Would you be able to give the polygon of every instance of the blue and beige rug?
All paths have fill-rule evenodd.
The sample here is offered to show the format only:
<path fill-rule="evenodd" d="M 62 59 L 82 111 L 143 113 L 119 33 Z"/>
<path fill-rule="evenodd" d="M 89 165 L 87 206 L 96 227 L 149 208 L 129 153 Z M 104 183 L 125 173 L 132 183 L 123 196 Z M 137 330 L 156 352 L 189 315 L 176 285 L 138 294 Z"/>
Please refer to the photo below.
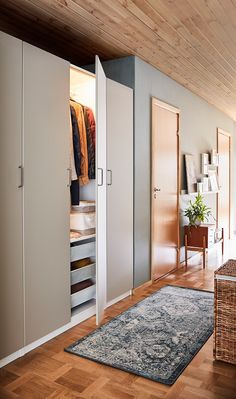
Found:
<path fill-rule="evenodd" d="M 126 371 L 169 385 L 173 384 L 188 364 L 207 340 L 213 332 L 213 293 L 209 292 L 170 286 L 166 286 L 130 308 L 126 311 L 65 349 L 66 351 L 94 361 Z"/>

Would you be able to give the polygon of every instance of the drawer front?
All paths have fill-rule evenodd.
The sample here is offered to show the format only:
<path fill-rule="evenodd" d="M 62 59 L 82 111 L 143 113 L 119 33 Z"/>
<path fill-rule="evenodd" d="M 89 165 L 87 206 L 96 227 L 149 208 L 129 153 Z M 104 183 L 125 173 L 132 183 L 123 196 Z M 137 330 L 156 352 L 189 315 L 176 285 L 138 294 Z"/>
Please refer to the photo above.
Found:
<path fill-rule="evenodd" d="M 95 241 L 93 242 L 87 243 L 80 245 L 72 247 L 71 248 L 71 262 L 82 259 L 88 257 L 92 257 L 96 256 L 96 243 Z"/>
<path fill-rule="evenodd" d="M 96 272 L 96 264 L 94 263 L 90 265 L 89 265 L 73 271 L 71 271 L 71 285 L 78 283 L 91 278 L 95 278 Z"/>
<path fill-rule="evenodd" d="M 73 308 L 89 300 L 96 298 L 96 284 L 75 293 L 71 295 L 71 308 Z"/>

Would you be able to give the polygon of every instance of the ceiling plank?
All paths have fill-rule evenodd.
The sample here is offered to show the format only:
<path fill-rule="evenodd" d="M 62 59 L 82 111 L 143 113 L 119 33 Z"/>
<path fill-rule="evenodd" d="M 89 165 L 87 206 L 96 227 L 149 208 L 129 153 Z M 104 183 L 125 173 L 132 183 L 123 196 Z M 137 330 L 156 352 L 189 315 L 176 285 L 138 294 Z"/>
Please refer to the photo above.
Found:
<path fill-rule="evenodd" d="M 98 54 L 102 60 L 111 59 L 129 55 L 136 55 L 172 78 L 187 88 L 232 117 L 236 120 L 236 0 L 78 0 L 0 0 L 0 29 L 64 58 L 77 65 L 83 65 L 94 62 L 94 55 Z"/>

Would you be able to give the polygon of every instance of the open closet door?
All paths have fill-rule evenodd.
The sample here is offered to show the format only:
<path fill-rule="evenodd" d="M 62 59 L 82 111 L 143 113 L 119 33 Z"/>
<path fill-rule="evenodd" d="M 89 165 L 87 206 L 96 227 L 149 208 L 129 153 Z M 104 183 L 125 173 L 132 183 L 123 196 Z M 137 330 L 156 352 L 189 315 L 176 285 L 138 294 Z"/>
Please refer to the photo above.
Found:
<path fill-rule="evenodd" d="M 96 180 L 97 178 L 96 207 L 97 220 L 96 227 L 97 246 L 96 263 L 96 323 L 98 324 L 101 322 L 106 304 L 106 266 L 107 262 L 106 247 L 106 77 L 99 59 L 96 55 Z"/>
<path fill-rule="evenodd" d="M 107 300 L 108 304 L 115 300 L 124 296 L 128 295 L 133 287 L 133 90 L 123 85 L 108 79 L 107 80 Z"/>

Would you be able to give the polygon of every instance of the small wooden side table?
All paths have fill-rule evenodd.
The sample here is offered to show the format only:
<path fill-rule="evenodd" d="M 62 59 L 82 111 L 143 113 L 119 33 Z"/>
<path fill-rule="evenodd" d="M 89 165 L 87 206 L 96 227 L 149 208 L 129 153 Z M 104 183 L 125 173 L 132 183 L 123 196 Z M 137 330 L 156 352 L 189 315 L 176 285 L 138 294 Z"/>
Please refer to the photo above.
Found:
<path fill-rule="evenodd" d="M 197 251 L 203 253 L 203 268 L 205 268 L 206 258 L 206 254 L 207 250 L 217 244 L 222 243 L 222 256 L 224 252 L 224 231 L 222 227 L 222 237 L 219 241 L 215 241 L 215 225 L 209 224 L 203 224 L 199 226 L 184 226 L 184 231 L 185 253 L 185 267 L 187 270 L 188 263 L 187 259 L 188 251 Z"/>

